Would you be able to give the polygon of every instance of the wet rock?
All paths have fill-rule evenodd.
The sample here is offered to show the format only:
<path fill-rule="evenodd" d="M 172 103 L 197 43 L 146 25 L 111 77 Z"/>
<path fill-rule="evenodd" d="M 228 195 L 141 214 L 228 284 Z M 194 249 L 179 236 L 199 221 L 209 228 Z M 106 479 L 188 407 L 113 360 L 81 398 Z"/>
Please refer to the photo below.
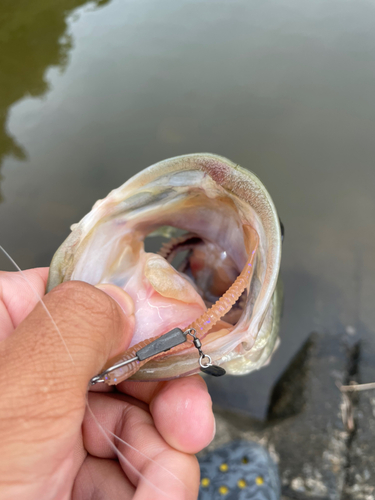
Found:
<path fill-rule="evenodd" d="M 357 392 L 351 397 L 354 408 L 354 412 L 355 428 L 351 438 L 349 450 L 347 475 L 343 498 L 345 500 L 375 500 L 375 389 Z M 362 342 L 359 357 L 357 370 L 352 376 L 352 380 L 358 383 L 368 383 L 375 382 L 375 345 L 367 342 Z"/>
<path fill-rule="evenodd" d="M 350 452 L 353 436 L 344 426 L 342 419 L 342 395 L 338 386 L 347 383 L 353 362 L 353 347 L 348 347 L 345 337 L 313 334 L 308 340 L 275 386 L 270 402 L 267 421 L 262 423 L 243 415 L 235 414 L 220 410 L 216 410 L 217 436 L 209 448 L 211 450 L 229 441 L 240 439 L 253 440 L 265 446 L 274 460 L 278 463 L 281 479 L 283 500 L 341 500 L 345 491 L 349 495 L 346 500 L 354 498 L 370 500 L 370 497 L 350 496 L 352 490 L 347 489 L 348 471 L 353 469 L 350 478 L 358 471 Z M 356 460 L 363 460 L 363 453 L 375 455 L 374 451 L 365 450 L 366 439 L 362 439 L 357 448 Z M 366 418 L 374 411 L 373 402 L 368 400 Z M 362 478 L 367 488 L 375 468 L 372 461 L 370 478 Z M 353 485 L 360 484 L 354 477 Z M 349 460 L 353 460 L 352 467 Z"/>
<path fill-rule="evenodd" d="M 272 396 L 269 415 L 270 427 L 270 438 L 279 456 L 279 464 L 284 493 L 291 498 L 321 498 L 333 500 L 340 500 L 345 478 L 349 435 L 344 428 L 341 416 L 342 395 L 337 386 L 346 382 L 346 376 L 350 358 L 350 353 L 340 337 L 312 335 L 276 386 Z"/>

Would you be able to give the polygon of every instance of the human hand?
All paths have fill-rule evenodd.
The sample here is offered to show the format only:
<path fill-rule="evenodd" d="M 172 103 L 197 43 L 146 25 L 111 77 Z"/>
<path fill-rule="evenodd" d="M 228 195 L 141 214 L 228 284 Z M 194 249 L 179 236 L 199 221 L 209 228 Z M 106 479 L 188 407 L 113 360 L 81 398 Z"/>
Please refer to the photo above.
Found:
<path fill-rule="evenodd" d="M 0 377 L 1 390 L 0 403 L 0 498 L 4 500 L 107 499 L 194 499 L 198 496 L 199 470 L 196 458 L 192 455 L 208 445 L 214 435 L 214 419 L 211 408 L 211 401 L 204 381 L 198 376 L 159 383 L 124 382 L 115 389 L 107 387 L 88 392 L 89 411 L 86 406 L 88 380 L 101 370 L 107 360 L 125 350 L 130 342 L 134 325 L 132 302 L 126 293 L 111 285 L 103 291 L 82 282 L 66 282 L 42 298 L 56 325 L 58 330 L 21 274 L 0 272 Z M 44 295 L 48 268 L 25 271 L 25 275 L 39 295 Z M 113 445 L 117 446 L 125 459 L 118 459 Z"/>

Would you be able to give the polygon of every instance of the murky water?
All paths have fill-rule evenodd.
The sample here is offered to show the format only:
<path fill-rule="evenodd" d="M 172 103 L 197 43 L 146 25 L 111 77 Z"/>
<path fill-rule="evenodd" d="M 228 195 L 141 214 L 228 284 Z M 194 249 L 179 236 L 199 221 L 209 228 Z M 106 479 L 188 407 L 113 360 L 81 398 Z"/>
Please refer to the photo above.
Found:
<path fill-rule="evenodd" d="M 0 16 L 0 153 L 1 170 L 0 241 L 22 268 L 49 264 L 52 254 L 68 233 L 70 224 L 80 219 L 96 200 L 139 170 L 159 160 L 179 154 L 203 151 L 218 153 L 257 173 L 271 192 L 287 230 L 282 270 L 286 294 L 281 346 L 270 366 L 247 378 L 217 381 L 212 388 L 216 401 L 225 406 L 241 408 L 261 417 L 264 413 L 270 387 L 306 336 L 313 330 L 332 332 L 356 331 L 369 342 L 374 331 L 375 261 L 375 29 L 375 3 L 370 1 L 340 2 L 334 0 L 206 1 L 131 1 L 37 0 L 27 3 L 14 0 L 2 4 Z M 1 268 L 12 269 L 4 258 L 0 257 Z"/>

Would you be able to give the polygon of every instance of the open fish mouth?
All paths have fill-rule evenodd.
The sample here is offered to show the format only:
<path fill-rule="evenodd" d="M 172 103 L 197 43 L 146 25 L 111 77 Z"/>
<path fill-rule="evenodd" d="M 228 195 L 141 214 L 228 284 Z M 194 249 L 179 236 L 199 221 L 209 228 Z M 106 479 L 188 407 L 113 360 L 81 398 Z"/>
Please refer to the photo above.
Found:
<path fill-rule="evenodd" d="M 193 154 L 173 158 L 160 162 L 142 171 L 103 199 L 96 202 L 93 208 L 79 223 L 72 226 L 72 232 L 55 254 L 51 264 L 47 291 L 65 281 L 82 280 L 93 285 L 111 283 L 124 289 L 133 299 L 135 308 L 135 329 L 131 346 L 160 335 L 174 328 L 194 328 L 202 343 L 204 352 L 211 357 L 214 364 L 224 367 L 229 374 L 245 374 L 259 368 L 267 362 L 277 341 L 281 305 L 280 289 L 277 285 L 281 254 L 281 233 L 278 215 L 268 192 L 255 175 L 222 157 L 210 154 Z M 192 344 L 185 345 L 145 363 L 132 377 L 147 380 L 162 380 L 198 372 L 197 352 Z M 146 252 L 144 246 L 145 239 L 156 235 L 167 237 L 158 254 Z"/>

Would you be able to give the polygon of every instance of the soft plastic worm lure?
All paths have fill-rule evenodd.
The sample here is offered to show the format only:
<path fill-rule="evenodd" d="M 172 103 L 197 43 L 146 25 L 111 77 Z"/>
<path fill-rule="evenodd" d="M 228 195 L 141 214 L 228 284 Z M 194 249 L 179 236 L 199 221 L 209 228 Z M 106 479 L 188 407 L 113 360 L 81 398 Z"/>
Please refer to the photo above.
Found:
<path fill-rule="evenodd" d="M 93 385 L 99 382 L 104 382 L 110 385 L 115 385 L 129 378 L 137 372 L 144 364 L 172 348 L 174 352 L 187 348 L 183 345 L 187 340 L 189 334 L 193 339 L 193 343 L 200 353 L 199 363 L 202 370 L 215 376 L 223 375 L 226 371 L 212 364 L 211 358 L 207 355 L 203 354 L 201 340 L 221 318 L 227 314 L 250 283 L 253 273 L 255 258 L 259 240 L 255 233 L 252 238 L 255 244 L 247 261 L 241 273 L 230 287 L 217 302 L 195 321 L 189 325 L 185 332 L 178 328 L 172 330 L 160 336 L 147 339 L 131 347 L 113 364 L 102 372 L 91 379 L 90 384 Z M 173 241 L 173 245 L 186 241 L 186 235 Z M 172 246 L 168 245 L 163 248 L 166 255 L 170 253 Z M 249 226 L 243 226 L 246 232 L 252 231 Z M 208 362 L 204 363 L 206 357 Z"/>

